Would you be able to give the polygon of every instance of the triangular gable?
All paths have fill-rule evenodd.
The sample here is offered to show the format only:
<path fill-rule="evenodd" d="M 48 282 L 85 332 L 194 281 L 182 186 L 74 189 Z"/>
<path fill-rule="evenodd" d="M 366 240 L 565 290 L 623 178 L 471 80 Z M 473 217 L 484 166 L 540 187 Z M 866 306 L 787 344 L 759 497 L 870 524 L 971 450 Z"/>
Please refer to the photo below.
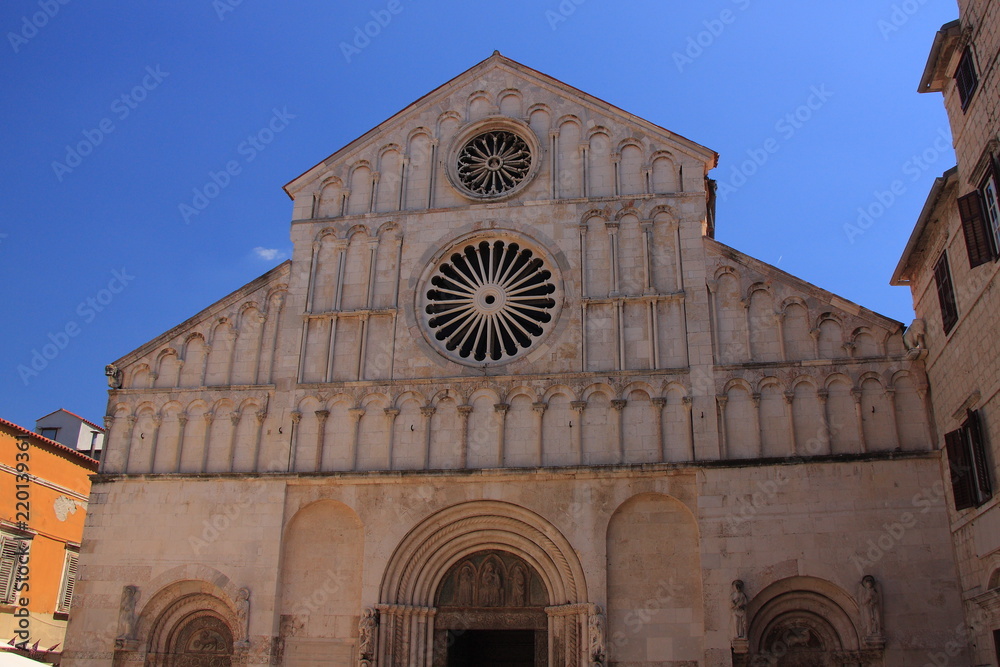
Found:
<path fill-rule="evenodd" d="M 419 108 L 432 105 L 461 87 L 492 70 L 504 70 L 522 78 L 528 83 L 544 88 L 557 95 L 569 98 L 575 102 L 596 112 L 615 116 L 624 123 L 636 125 L 706 165 L 706 173 L 717 166 L 719 154 L 693 141 L 625 111 L 616 106 L 547 75 L 508 58 L 495 51 L 491 56 L 418 99 L 386 120 L 351 142 L 288 183 L 283 188 L 290 198 L 294 199 L 294 194 L 327 172 L 331 166 L 365 147 L 372 141 L 386 132 L 387 127 L 401 121 Z"/>
<path fill-rule="evenodd" d="M 286 260 L 281 264 L 214 303 L 203 309 L 193 316 L 129 353 L 114 362 L 115 367 L 124 368 L 164 345 L 186 331 L 193 328 L 222 311 L 226 311 L 239 301 L 259 290 L 278 283 L 290 274 L 291 260 Z"/>

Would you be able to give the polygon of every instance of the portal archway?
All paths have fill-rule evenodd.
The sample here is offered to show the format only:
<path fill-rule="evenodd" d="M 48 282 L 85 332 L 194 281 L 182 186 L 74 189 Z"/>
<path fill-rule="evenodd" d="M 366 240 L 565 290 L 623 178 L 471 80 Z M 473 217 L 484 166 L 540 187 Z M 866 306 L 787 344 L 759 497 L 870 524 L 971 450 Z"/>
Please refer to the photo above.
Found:
<path fill-rule="evenodd" d="M 456 631 L 459 623 L 478 624 L 465 630 L 505 631 L 519 629 L 532 632 L 544 623 L 545 643 L 543 664 L 574 666 L 587 664 L 586 632 L 590 617 L 598 612 L 587 600 L 586 579 L 574 549 L 560 532 L 545 519 L 521 506 L 495 501 L 478 501 L 450 507 L 427 518 L 404 538 L 389 561 L 380 591 L 378 645 L 377 651 L 379 667 L 447 667 L 447 656 L 434 648 L 444 637 L 439 631 Z M 507 606 L 510 596 L 521 595 L 510 588 L 512 574 L 523 570 L 525 578 L 525 608 L 517 609 Z M 456 613 L 462 607 L 468 613 Z"/>

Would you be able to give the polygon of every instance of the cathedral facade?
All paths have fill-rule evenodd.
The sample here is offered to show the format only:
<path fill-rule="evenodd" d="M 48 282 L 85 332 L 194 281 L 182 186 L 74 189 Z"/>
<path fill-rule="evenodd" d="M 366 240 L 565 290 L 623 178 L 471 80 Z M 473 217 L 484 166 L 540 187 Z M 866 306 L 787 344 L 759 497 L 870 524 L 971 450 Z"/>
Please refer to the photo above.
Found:
<path fill-rule="evenodd" d="M 713 151 L 495 53 L 332 155 L 284 187 L 294 202 L 290 260 L 111 365 L 106 454 L 93 488 L 65 664 L 459 666 L 924 665 L 943 653 L 962 661 L 965 649 L 951 647 L 962 610 L 922 362 L 897 323 L 715 241 Z"/>

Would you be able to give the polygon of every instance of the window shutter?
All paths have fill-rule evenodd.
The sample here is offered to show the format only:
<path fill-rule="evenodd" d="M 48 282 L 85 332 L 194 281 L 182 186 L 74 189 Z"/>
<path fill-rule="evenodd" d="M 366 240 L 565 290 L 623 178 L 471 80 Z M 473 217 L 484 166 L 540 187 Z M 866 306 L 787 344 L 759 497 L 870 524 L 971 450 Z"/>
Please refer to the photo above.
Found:
<path fill-rule="evenodd" d="M 968 509 L 975 506 L 975 502 L 971 464 L 965 445 L 962 429 L 947 433 L 945 437 L 956 510 Z"/>
<path fill-rule="evenodd" d="M 941 312 L 943 327 L 947 335 L 958 321 L 958 312 L 946 253 L 943 253 L 934 268 L 934 273 Z"/>
<path fill-rule="evenodd" d="M 16 570 L 16 540 L 12 537 L 8 535 L 0 535 L 0 603 L 11 603 L 13 596 L 13 584 L 14 574 Z"/>
<path fill-rule="evenodd" d="M 980 420 L 980 414 L 976 411 L 969 411 L 965 427 L 967 431 L 971 445 L 971 455 L 975 470 L 976 480 L 981 496 L 978 500 L 978 504 L 982 504 L 992 496 L 992 486 L 990 476 L 990 471 L 986 455 L 986 451 Z"/>
<path fill-rule="evenodd" d="M 983 209 L 981 195 L 977 190 L 958 199 L 958 205 L 971 269 L 993 260 L 992 246 L 989 236 L 989 231 Z"/>
<path fill-rule="evenodd" d="M 69 612 L 71 606 L 77 575 L 78 567 L 79 553 L 68 551 L 67 553 L 63 576 L 63 583 L 58 606 L 59 612 Z"/>

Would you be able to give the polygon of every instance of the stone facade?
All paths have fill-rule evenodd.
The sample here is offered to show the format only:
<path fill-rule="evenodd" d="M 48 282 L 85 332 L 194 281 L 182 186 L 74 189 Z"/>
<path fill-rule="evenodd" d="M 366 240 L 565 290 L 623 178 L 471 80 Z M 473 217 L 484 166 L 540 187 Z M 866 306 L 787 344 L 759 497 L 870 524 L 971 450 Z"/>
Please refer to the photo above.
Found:
<path fill-rule="evenodd" d="M 1000 136 L 1000 81 L 995 68 L 995 55 L 1000 45 L 1000 5 L 983 0 L 961 0 L 959 6 L 961 19 L 943 26 L 937 35 L 920 86 L 921 92 L 942 92 L 949 117 L 958 165 L 937 179 L 893 278 L 894 283 L 911 287 L 916 314 L 925 326 L 924 359 L 931 388 L 936 443 L 943 448 L 952 434 L 971 435 L 970 424 L 975 424 L 978 433 L 969 458 L 969 440 L 955 451 L 949 446 L 949 467 L 944 469 L 951 530 L 961 581 L 966 616 L 965 626 L 956 629 L 955 643 L 970 646 L 974 665 L 998 665 L 1000 618 L 1000 516 L 992 489 L 1000 478 L 996 462 L 1000 459 L 1000 335 L 997 247 L 1000 239 L 995 230 L 996 166 Z M 971 66 L 975 89 L 961 91 L 955 78 L 963 65 Z M 942 291 L 951 293 L 951 317 L 938 294 Z M 981 215 L 977 222 L 959 210 L 961 205 Z M 963 498 L 971 483 L 976 489 L 970 501 Z M 951 285 L 940 285 L 943 272 Z M 962 62 L 966 53 L 971 60 Z"/>
<path fill-rule="evenodd" d="M 751 664 L 757 655 L 802 665 L 823 657 L 842 665 L 913 665 L 944 649 L 962 615 L 932 429 L 923 362 L 904 345 L 903 326 L 714 241 L 713 152 L 495 53 L 285 186 L 294 203 L 292 259 L 109 367 L 108 445 L 92 501 L 67 664 L 162 664 L 409 665 L 490 664 L 483 647 L 498 646 L 510 664 L 657 666 Z M 735 579 L 743 582 L 743 600 L 731 597 Z"/>

